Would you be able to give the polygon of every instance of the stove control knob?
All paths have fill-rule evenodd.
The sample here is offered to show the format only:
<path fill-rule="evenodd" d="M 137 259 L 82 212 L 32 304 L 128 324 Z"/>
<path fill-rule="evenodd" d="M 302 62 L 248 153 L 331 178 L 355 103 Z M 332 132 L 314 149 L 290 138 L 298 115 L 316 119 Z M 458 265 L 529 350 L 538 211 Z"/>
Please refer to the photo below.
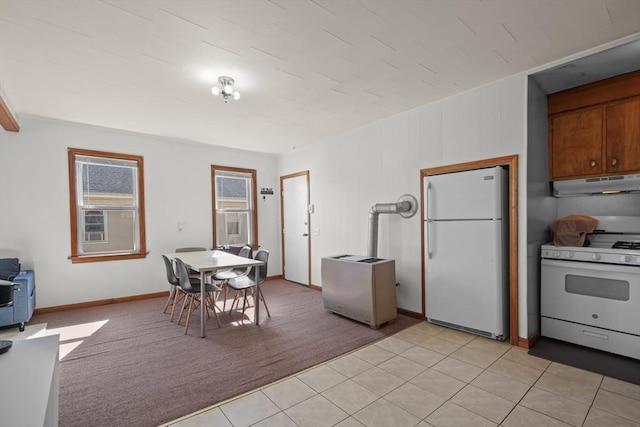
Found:
<path fill-rule="evenodd" d="M 630 256 L 626 255 L 624 255 L 620 257 L 620 261 L 625 262 L 629 262 L 630 260 Z"/>
<path fill-rule="evenodd" d="M 594 253 L 591 257 L 591 259 L 596 261 L 601 259 L 601 255 L 597 253 Z"/>
<path fill-rule="evenodd" d="M 561 255 L 561 251 L 555 251 L 554 254 L 555 257 L 560 257 Z"/>
<path fill-rule="evenodd" d="M 565 257 L 568 258 L 573 258 L 573 254 L 574 255 L 572 251 L 569 251 L 565 252 Z"/>

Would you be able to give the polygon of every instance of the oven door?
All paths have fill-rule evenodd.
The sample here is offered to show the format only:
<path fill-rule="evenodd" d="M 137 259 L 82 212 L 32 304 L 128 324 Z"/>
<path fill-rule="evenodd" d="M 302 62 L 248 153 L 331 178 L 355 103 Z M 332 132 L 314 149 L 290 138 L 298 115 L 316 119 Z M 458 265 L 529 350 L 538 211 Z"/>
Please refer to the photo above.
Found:
<path fill-rule="evenodd" d="M 541 316 L 562 320 L 640 336 L 640 268 L 631 266 L 565 261 L 549 259 L 543 259 L 541 271 Z"/>

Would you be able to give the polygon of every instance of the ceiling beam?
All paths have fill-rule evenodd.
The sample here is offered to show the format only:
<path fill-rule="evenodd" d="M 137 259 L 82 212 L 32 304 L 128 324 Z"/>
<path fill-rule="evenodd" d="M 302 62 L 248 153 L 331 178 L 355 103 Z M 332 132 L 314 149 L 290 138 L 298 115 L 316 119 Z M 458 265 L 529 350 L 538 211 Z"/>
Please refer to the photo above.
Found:
<path fill-rule="evenodd" d="M 16 119 L 0 94 L 0 124 L 6 131 L 17 132 L 19 131 L 19 126 Z"/>

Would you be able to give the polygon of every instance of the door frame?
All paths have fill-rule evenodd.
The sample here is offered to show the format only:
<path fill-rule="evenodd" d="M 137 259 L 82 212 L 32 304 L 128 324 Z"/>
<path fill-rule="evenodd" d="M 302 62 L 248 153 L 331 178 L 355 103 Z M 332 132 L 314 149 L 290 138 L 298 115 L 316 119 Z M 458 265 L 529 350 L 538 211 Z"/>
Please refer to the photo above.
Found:
<path fill-rule="evenodd" d="M 471 170 L 496 166 L 507 166 L 509 170 L 509 290 L 509 305 L 510 333 L 509 342 L 513 345 L 526 348 L 530 348 L 530 343 L 527 337 L 521 339 L 518 334 L 519 326 L 518 297 L 518 198 L 518 155 L 507 156 L 425 169 L 420 170 L 420 178 L 421 204 L 420 208 L 422 219 L 424 219 L 424 178 L 430 175 Z M 421 221 L 422 257 L 422 314 L 426 317 L 425 304 L 426 300 L 425 289 L 426 274 L 425 263 L 424 221 Z"/>
<path fill-rule="evenodd" d="M 307 224 L 309 232 L 307 240 L 307 286 L 312 287 L 311 280 L 311 225 L 309 208 L 310 198 L 310 181 L 309 170 L 307 170 L 291 174 L 280 176 L 280 189 L 281 235 L 282 259 L 282 277 L 286 279 L 285 262 L 286 256 L 286 251 L 284 231 L 284 218 L 285 218 L 283 194 L 284 180 L 304 176 L 306 177 L 307 195 Z"/>

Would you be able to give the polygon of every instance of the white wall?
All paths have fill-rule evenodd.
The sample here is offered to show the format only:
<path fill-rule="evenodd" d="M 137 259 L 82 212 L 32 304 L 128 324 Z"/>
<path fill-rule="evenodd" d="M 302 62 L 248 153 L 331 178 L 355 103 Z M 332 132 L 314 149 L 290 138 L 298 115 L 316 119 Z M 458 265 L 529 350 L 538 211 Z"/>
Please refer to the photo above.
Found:
<path fill-rule="evenodd" d="M 164 291 L 168 289 L 164 267 L 160 255 L 182 246 L 212 246 L 212 211 L 210 166 L 214 164 L 257 169 L 257 187 L 278 187 L 277 156 L 229 149 L 57 121 L 22 117 L 20 133 L 0 132 L 0 255 L 19 257 L 24 268 L 35 268 L 38 308 Z M 73 264 L 67 258 L 70 254 L 69 197 L 67 162 L 67 147 L 136 154 L 144 156 L 147 249 L 150 253 L 147 259 Z M 269 275 L 281 275 L 279 220 L 279 201 L 274 196 L 258 199 L 259 245 L 270 250 Z M 179 220 L 185 224 L 182 233 L 176 228 Z"/>
<path fill-rule="evenodd" d="M 410 193 L 420 200 L 420 169 L 509 155 L 519 155 L 519 236 L 526 236 L 526 167 L 523 163 L 526 141 L 527 78 L 519 75 L 420 108 L 331 139 L 281 156 L 279 174 L 283 175 L 306 170 L 310 170 L 310 198 L 315 207 L 315 213 L 311 215 L 310 230 L 319 229 L 319 235 L 311 234 L 312 283 L 321 286 L 321 257 L 340 253 L 365 254 L 367 246 L 367 221 L 369 208 L 377 203 L 395 202 L 403 194 Z M 422 313 L 421 252 L 420 218 L 418 214 L 408 220 L 396 215 L 379 215 L 378 257 L 396 259 L 398 307 Z M 526 311 L 526 239 L 520 238 L 519 257 L 521 307 Z M 526 337 L 527 317 L 521 315 L 520 336 Z"/>
<path fill-rule="evenodd" d="M 557 199 L 552 196 L 549 181 L 547 108 L 547 99 L 545 93 L 533 79 L 528 80 L 528 112 L 527 181 L 527 274 L 526 279 L 528 284 L 525 311 L 521 311 L 522 316 L 526 313 L 528 321 L 527 337 L 540 331 L 540 246 L 552 240 L 549 226 L 557 214 Z"/>

